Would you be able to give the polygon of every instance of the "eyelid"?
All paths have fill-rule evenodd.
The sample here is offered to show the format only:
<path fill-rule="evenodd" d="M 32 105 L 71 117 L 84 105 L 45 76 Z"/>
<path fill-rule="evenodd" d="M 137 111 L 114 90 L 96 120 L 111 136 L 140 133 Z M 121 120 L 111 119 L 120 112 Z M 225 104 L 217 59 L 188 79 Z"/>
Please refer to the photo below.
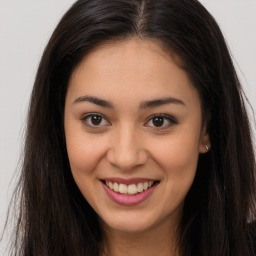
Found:
<path fill-rule="evenodd" d="M 176 124 L 178 124 L 177 120 L 173 116 L 166 114 L 158 113 L 160 114 L 155 114 L 150 116 L 145 123 L 144 126 L 154 128 L 152 129 L 158 130 L 162 130 L 167 129 Z M 97 129 L 104 127 L 110 126 L 112 125 L 110 121 L 102 114 L 95 112 L 90 112 L 92 113 L 88 113 L 82 116 L 80 119 L 87 127 Z M 164 122 L 168 121 L 168 122 L 167 126 L 166 124 L 162 126 L 159 127 L 152 125 L 147 124 L 157 117 L 160 117 L 164 119 Z M 87 119 L 88 119 L 93 116 L 93 115 L 101 117 L 105 124 L 101 124 L 101 123 L 98 125 L 90 124 L 89 121 L 87 123 Z"/>
<path fill-rule="evenodd" d="M 156 130 L 162 130 L 167 129 L 176 124 L 178 124 L 177 119 L 172 116 L 167 114 L 163 114 L 159 113 L 161 114 L 155 114 L 149 117 L 145 124 L 145 126 L 150 127 L 151 127 Z M 146 125 L 156 117 L 161 117 L 166 120 L 168 120 L 169 124 L 168 124 L 166 128 L 166 125 L 161 127 L 160 127 L 148 125 Z"/>
<path fill-rule="evenodd" d="M 81 117 L 80 119 L 87 127 L 92 128 L 97 128 L 95 129 L 100 128 L 110 126 L 112 125 L 110 121 L 108 121 L 108 119 L 103 115 L 99 113 L 95 112 L 91 112 L 91 113 L 86 114 Z M 91 117 L 91 116 L 95 116 L 93 115 L 98 116 L 99 116 L 109 124 L 105 125 L 100 125 L 102 124 L 98 125 L 88 124 L 89 123 L 85 121 Z"/>

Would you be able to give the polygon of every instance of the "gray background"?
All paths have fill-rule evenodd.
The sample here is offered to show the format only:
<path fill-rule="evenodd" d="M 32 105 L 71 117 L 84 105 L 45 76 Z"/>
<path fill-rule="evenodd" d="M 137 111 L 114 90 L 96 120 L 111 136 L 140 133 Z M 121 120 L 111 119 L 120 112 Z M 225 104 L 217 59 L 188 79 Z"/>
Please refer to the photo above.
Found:
<path fill-rule="evenodd" d="M 53 30 L 60 18 L 68 8 L 75 0 L 46 0 L 42 1 L 24 0 L 0 0 L 0 230 L 2 230 L 3 225 L 7 211 L 8 205 L 15 183 L 15 179 L 11 182 L 12 177 L 17 170 L 22 147 L 26 113 L 27 108 L 35 74 L 42 52 Z M 256 10 L 256 0 L 201 0 L 205 7 L 213 14 L 220 26 L 231 50 L 238 73 L 246 93 L 254 109 L 256 110 Z M 0 246 L 0 256 L 4 255 L 3 248 L 6 244 L 5 239 Z M 253 115 L 251 111 L 251 118 L 253 121 Z"/>

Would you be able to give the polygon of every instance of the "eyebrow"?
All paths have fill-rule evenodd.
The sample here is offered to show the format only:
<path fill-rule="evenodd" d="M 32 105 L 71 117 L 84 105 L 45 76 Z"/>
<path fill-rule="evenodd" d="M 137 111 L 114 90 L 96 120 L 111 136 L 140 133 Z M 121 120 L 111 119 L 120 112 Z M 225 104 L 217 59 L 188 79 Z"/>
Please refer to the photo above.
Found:
<path fill-rule="evenodd" d="M 141 109 L 151 108 L 161 106 L 161 105 L 172 104 L 184 105 L 185 107 L 185 103 L 181 100 L 173 97 L 165 97 L 167 98 L 163 98 L 151 100 L 142 102 L 139 107 Z"/>
<path fill-rule="evenodd" d="M 107 101 L 96 97 L 90 96 L 82 96 L 78 98 L 73 102 L 73 103 L 88 102 L 104 107 L 112 108 L 114 107 L 113 104 Z"/>
<path fill-rule="evenodd" d="M 152 100 L 144 101 L 139 105 L 139 109 L 144 109 L 157 107 L 168 104 L 173 104 L 184 105 L 185 107 L 185 103 L 181 100 L 173 97 L 164 97 L 166 98 L 161 98 Z M 111 102 L 92 96 L 81 96 L 74 101 L 73 104 L 78 103 L 85 102 L 89 102 L 99 106 L 110 108 L 114 108 L 114 106 Z"/>

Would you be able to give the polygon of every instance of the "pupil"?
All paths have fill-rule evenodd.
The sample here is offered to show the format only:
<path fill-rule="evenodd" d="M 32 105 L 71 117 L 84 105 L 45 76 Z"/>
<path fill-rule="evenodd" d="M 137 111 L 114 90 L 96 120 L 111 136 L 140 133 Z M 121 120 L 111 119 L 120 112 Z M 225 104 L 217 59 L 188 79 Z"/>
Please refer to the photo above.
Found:
<path fill-rule="evenodd" d="M 161 117 L 155 117 L 153 120 L 153 122 L 154 126 L 159 127 L 163 125 L 164 121 L 165 120 Z"/>
<path fill-rule="evenodd" d="M 92 124 L 95 125 L 99 125 L 101 123 L 102 119 L 102 117 L 97 115 L 93 115 L 91 118 Z"/>

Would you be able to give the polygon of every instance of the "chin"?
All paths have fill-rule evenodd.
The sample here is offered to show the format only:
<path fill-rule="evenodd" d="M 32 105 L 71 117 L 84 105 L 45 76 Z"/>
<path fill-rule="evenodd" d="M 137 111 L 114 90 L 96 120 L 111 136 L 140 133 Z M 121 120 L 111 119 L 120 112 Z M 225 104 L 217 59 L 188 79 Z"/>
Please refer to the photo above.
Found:
<path fill-rule="evenodd" d="M 162 224 L 167 226 L 172 223 L 170 223 L 170 219 L 172 219 L 172 218 L 165 216 L 155 216 L 154 214 L 142 213 L 126 212 L 125 214 L 123 213 L 115 214 L 113 213 L 109 216 L 104 216 L 104 219 L 101 218 L 101 224 L 103 228 L 109 230 L 117 232 L 128 233 L 135 234 L 148 232 L 159 229 L 161 225 Z"/>
<path fill-rule="evenodd" d="M 112 212 L 111 216 L 103 216 L 103 218 L 100 218 L 100 223 L 103 227 L 104 228 L 108 228 L 106 229 L 115 231 L 114 230 L 119 232 L 132 233 L 144 232 L 150 229 L 150 227 L 154 225 L 154 221 L 153 221 L 149 218 L 145 216 L 142 218 L 141 216 L 134 214 L 130 213 L 122 214 L 113 214 Z"/>

